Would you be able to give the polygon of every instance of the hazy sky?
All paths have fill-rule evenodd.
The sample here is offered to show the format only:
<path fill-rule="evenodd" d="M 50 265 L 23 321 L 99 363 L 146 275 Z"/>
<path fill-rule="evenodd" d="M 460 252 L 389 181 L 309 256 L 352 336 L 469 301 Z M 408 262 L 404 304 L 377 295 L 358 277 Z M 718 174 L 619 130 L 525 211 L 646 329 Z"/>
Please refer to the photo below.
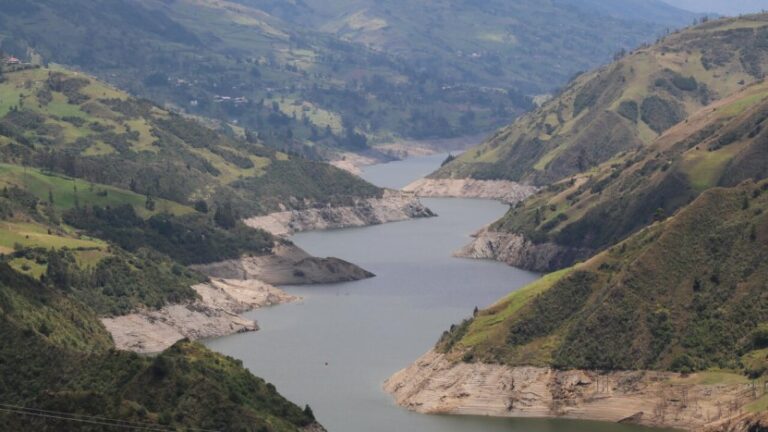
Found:
<path fill-rule="evenodd" d="M 736 15 L 742 13 L 757 12 L 764 9 L 768 11 L 768 0 L 663 0 L 668 3 L 681 8 L 696 12 L 714 12 L 726 15 Z"/>

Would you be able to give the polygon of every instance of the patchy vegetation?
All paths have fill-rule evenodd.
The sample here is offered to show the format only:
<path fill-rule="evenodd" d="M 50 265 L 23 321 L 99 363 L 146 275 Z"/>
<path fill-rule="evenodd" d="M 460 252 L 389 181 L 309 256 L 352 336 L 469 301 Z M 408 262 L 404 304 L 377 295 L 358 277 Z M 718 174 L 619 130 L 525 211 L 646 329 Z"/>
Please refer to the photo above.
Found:
<path fill-rule="evenodd" d="M 503 179 L 545 186 L 611 161 L 622 154 L 650 145 L 663 133 L 713 101 L 727 96 L 762 79 L 768 69 L 768 46 L 764 42 L 768 36 L 768 15 L 759 14 L 708 22 L 664 37 L 655 45 L 642 47 L 606 66 L 574 78 L 561 93 L 538 109 L 521 117 L 511 125 L 498 131 L 481 145 L 468 151 L 430 176 L 436 178 Z"/>
<path fill-rule="evenodd" d="M 280 205 L 297 208 L 345 200 L 362 195 L 367 197 L 380 195 L 379 189 L 341 170 L 290 157 L 259 144 L 251 134 L 251 141 L 213 130 L 195 121 L 163 110 L 146 101 L 136 100 L 95 80 L 65 71 L 38 68 L 5 74 L 5 81 L 0 84 L 0 95 L 6 92 L 15 103 L 3 112 L 0 106 L 0 159 L 8 163 L 36 167 L 43 171 L 29 171 L 7 165 L 0 167 L 0 174 L 7 183 L 27 188 L 40 199 L 46 199 L 51 192 L 56 207 L 91 204 L 105 206 L 129 201 L 142 216 L 165 212 L 176 214 L 192 213 L 191 207 L 202 201 L 210 208 L 231 205 L 238 214 L 248 216 L 277 210 Z M 35 95 L 42 93 L 50 96 L 51 102 L 41 103 Z M 95 188 L 93 183 L 113 186 Z"/>
<path fill-rule="evenodd" d="M 494 231 L 519 233 L 536 243 L 553 243 L 571 249 L 602 250 L 655 221 L 662 220 L 690 202 L 703 191 L 716 186 L 734 186 L 745 180 L 767 178 L 768 162 L 764 145 L 768 131 L 768 102 L 765 83 L 758 83 L 705 108 L 647 147 L 623 154 L 591 171 L 551 185 L 510 210 L 503 218 L 491 226 Z M 552 269 L 573 262 L 553 263 Z"/>

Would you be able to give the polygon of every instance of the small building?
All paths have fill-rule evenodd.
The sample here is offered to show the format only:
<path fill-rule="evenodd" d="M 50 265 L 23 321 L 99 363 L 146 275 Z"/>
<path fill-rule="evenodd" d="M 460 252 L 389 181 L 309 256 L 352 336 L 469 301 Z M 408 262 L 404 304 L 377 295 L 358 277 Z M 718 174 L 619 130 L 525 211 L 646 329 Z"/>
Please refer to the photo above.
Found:
<path fill-rule="evenodd" d="M 21 60 L 13 56 L 9 56 L 4 59 L 5 64 L 10 65 L 17 65 L 21 64 Z"/>

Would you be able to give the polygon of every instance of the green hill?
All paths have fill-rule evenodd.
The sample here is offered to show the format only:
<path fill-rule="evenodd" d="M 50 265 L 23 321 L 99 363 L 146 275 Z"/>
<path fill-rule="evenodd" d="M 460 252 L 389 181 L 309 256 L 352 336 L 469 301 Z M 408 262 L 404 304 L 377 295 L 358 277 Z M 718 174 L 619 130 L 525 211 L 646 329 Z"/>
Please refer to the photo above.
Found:
<path fill-rule="evenodd" d="M 0 428 L 7 430 L 93 431 L 111 429 L 121 425 L 174 429 L 197 428 L 251 431 L 298 431 L 315 421 L 310 411 L 301 409 L 281 397 L 272 385 L 251 375 L 239 361 L 213 353 L 198 344 L 181 342 L 157 357 L 141 357 L 135 354 L 110 350 L 111 342 L 109 335 L 89 308 L 60 289 L 18 274 L 5 264 L 0 264 L 0 328 L 4 341 L 0 350 L 0 395 L 3 400 L 3 411 L 0 415 Z M 58 417 L 53 419 L 40 414 Z"/>
<path fill-rule="evenodd" d="M 768 366 L 765 361 L 765 334 L 768 323 L 768 305 L 765 294 L 768 248 L 768 183 L 747 181 L 737 187 L 709 189 L 674 216 L 648 227 L 583 264 L 550 275 L 502 300 L 444 335 L 437 348 L 465 360 L 516 365 L 550 365 L 565 369 L 622 370 L 650 369 L 684 371 L 718 368 L 746 372 L 754 376 L 762 375 Z"/>
<path fill-rule="evenodd" d="M 516 90 L 487 91 L 477 84 L 448 88 L 454 83 L 446 76 L 429 74 L 416 63 L 281 20 L 259 9 L 229 1 L 91 0 L 65 3 L 47 0 L 27 1 L 22 7 L 12 0 L 0 2 L 0 48 L 23 58 L 62 64 L 84 70 L 134 94 L 196 114 L 217 119 L 256 131 L 264 142 L 273 147 L 298 151 L 314 157 L 331 156 L 335 149 L 365 150 L 368 143 L 404 135 L 413 138 L 458 136 L 490 130 L 503 124 L 509 117 L 527 109 L 531 101 Z"/>
<path fill-rule="evenodd" d="M 60 69 L 31 68 L 15 71 L 6 71 L 0 84 L 0 158 L 7 163 L 34 166 L 88 182 L 106 184 L 148 197 L 166 199 L 155 204 L 156 209 L 189 212 L 196 203 L 212 209 L 231 204 L 240 215 L 246 216 L 273 211 L 283 206 L 300 207 L 326 203 L 341 204 L 357 197 L 379 196 L 381 190 L 347 173 L 324 164 L 291 157 L 266 147 L 256 140 L 215 131 L 196 121 L 162 109 L 145 100 L 137 100 L 90 77 Z M 79 189 L 81 202 L 108 204 L 110 200 L 95 200 L 93 188 Z M 33 185 L 32 193 L 47 194 L 46 185 Z M 109 190 L 98 192 L 109 198 Z M 185 210 L 170 201 L 188 206 Z"/>
<path fill-rule="evenodd" d="M 740 18 L 712 21 L 668 36 L 653 46 L 641 48 L 609 65 L 577 77 L 557 96 L 538 109 L 520 118 L 511 125 L 498 131 L 483 144 L 465 153 L 433 174 L 432 177 L 451 178 L 502 179 L 544 185 L 590 169 L 615 157 L 620 153 L 649 145 L 662 133 L 701 108 L 763 78 L 768 67 L 768 15 L 753 15 Z"/>
<path fill-rule="evenodd" d="M 64 70 L 26 67 L 5 67 L 0 75 L 0 320 L 0 330 L 5 342 L 0 349 L 1 430 L 103 430 L 128 425 L 178 430 L 190 428 L 254 431 L 298 431 L 315 422 L 311 410 L 297 407 L 280 396 L 273 386 L 247 372 L 239 361 L 213 353 L 198 344 L 182 341 L 154 358 L 113 350 L 114 343 L 99 318 L 195 301 L 199 296 L 192 286 L 208 280 L 186 266 L 270 253 L 278 240 L 266 232 L 246 227 L 238 218 L 277 209 L 346 203 L 355 198 L 381 195 L 381 190 L 347 173 L 324 164 L 289 156 L 237 135 L 215 131 L 194 120 L 163 110 L 147 101 L 136 100 L 88 76 Z"/>
<path fill-rule="evenodd" d="M 765 147 L 768 116 L 768 84 L 760 82 L 701 110 L 670 130 L 652 144 L 635 151 L 621 153 L 615 158 L 591 170 L 551 185 L 508 211 L 506 215 L 489 228 L 492 232 L 521 234 L 536 245 L 555 245 L 560 251 L 538 270 L 550 270 L 570 266 L 576 259 L 584 259 L 612 245 L 645 226 L 674 213 L 708 188 L 719 186 L 733 186 L 747 179 L 762 179 L 768 176 L 768 161 Z"/>

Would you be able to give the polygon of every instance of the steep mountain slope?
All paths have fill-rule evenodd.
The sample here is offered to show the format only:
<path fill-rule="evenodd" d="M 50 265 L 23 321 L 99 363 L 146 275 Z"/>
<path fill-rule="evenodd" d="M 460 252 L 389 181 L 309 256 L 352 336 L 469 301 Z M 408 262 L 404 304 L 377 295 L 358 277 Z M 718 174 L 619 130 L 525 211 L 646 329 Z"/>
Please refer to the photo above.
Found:
<path fill-rule="evenodd" d="M 497 258 L 514 265 L 546 271 L 569 266 L 576 260 L 583 259 L 625 238 L 642 227 L 672 214 L 706 189 L 717 186 L 732 186 L 748 179 L 762 179 L 768 177 L 768 129 L 768 84 L 761 82 L 704 108 L 683 122 L 670 129 L 652 144 L 635 151 L 627 152 L 585 173 L 576 175 L 548 187 L 512 208 L 503 218 L 478 235 L 476 240 L 461 252 L 468 256 Z"/>
<path fill-rule="evenodd" d="M 463 135 L 491 129 L 529 106 L 530 100 L 513 90 L 488 91 L 476 85 L 452 87 L 453 82 L 440 74 L 430 75 L 413 63 L 280 20 L 260 10 L 223 0 L 138 0 L 60 2 L 48 0 L 30 0 L 22 6 L 12 0 L 0 2 L 1 48 L 17 56 L 78 67 L 138 95 L 197 114 L 239 124 L 255 131 L 270 146 L 299 151 L 314 157 L 330 157 L 329 149 L 366 150 L 368 140 L 390 140 L 395 136 L 423 137 Z"/>
<path fill-rule="evenodd" d="M 768 327 L 768 305 L 765 282 L 768 268 L 768 182 L 745 182 L 737 187 L 709 189 L 672 218 L 648 227 L 583 264 L 547 276 L 445 332 L 434 352 L 395 377 L 387 387 L 411 408 L 430 411 L 480 413 L 473 406 L 483 399 L 497 415 L 557 415 L 627 421 L 700 430 L 712 425 L 724 430 L 744 412 L 760 413 L 768 396 L 747 378 L 763 377 L 768 369 L 765 332 Z M 497 404 L 506 400 L 506 413 Z"/>
<path fill-rule="evenodd" d="M 583 264 L 548 276 L 534 287 L 514 294 L 488 311 L 479 314 L 463 336 L 446 338 L 442 346 L 471 348 L 478 359 L 502 361 L 512 364 L 541 364 L 549 362 L 557 367 L 595 369 L 650 369 L 697 370 L 718 367 L 733 369 L 745 367 L 740 356 L 753 350 L 765 348 L 751 337 L 768 318 L 765 300 L 765 285 L 768 221 L 765 211 L 768 204 L 768 184 L 747 182 L 731 189 L 717 188 L 707 191 L 676 215 L 643 230 Z"/>
<path fill-rule="evenodd" d="M 768 15 L 754 15 L 736 19 L 727 19 L 706 23 L 669 36 L 656 45 L 639 49 L 612 64 L 578 77 L 559 95 L 535 111 L 522 117 L 511 125 L 498 131 L 483 144 L 467 152 L 433 174 L 432 178 L 451 178 L 502 179 L 544 185 L 587 170 L 614 157 L 620 153 L 650 144 L 662 133 L 712 101 L 728 96 L 740 88 L 761 79 L 768 67 Z"/>
<path fill-rule="evenodd" d="M 434 76 L 442 75 L 457 83 L 519 89 L 528 94 L 545 93 L 562 84 L 577 71 L 588 69 L 607 61 L 620 49 L 630 49 L 661 34 L 666 27 L 676 28 L 689 24 L 695 16 L 657 1 L 622 0 L 618 2 L 601 0 L 583 1 L 505 1 L 495 0 L 477 1 L 435 0 L 415 2 L 399 0 L 374 1 L 370 0 L 306 0 L 298 2 L 287 2 L 267 0 L 237 0 L 241 3 L 261 8 L 286 20 L 299 23 L 337 36 L 345 40 L 366 44 L 378 50 L 411 60 Z"/>

